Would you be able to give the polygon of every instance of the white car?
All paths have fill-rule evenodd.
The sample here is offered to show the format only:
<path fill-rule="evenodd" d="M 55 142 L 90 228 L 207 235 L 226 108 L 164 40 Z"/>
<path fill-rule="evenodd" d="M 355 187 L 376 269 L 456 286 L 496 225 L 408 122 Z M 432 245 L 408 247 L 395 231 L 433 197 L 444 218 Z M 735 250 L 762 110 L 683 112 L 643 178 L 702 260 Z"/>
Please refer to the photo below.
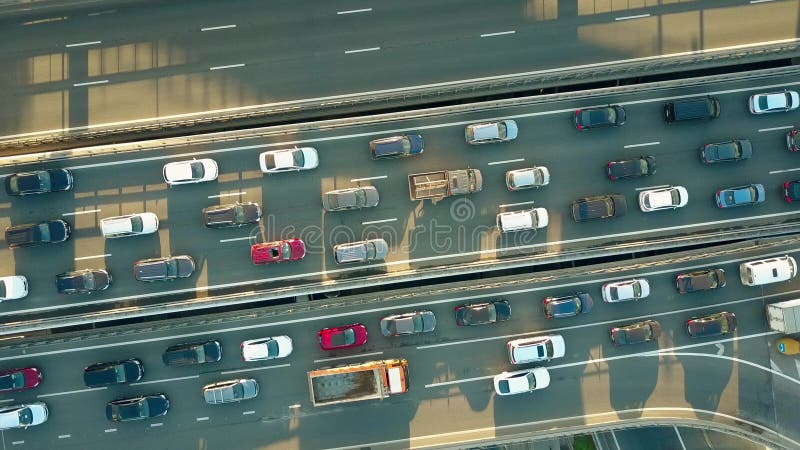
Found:
<path fill-rule="evenodd" d="M 531 188 L 537 188 L 548 185 L 550 180 L 550 174 L 548 168 L 539 166 L 541 167 L 535 167 L 506 171 L 506 183 L 508 191 L 513 191 Z"/>
<path fill-rule="evenodd" d="M 20 299 L 28 295 L 28 283 L 25 276 L 15 275 L 11 276 L 0 277 L 0 301 Z"/>
<path fill-rule="evenodd" d="M 499 213 L 496 216 L 496 226 L 502 233 L 536 229 L 547 227 L 549 223 L 549 214 L 545 208 L 531 208 L 533 209 Z"/>
<path fill-rule="evenodd" d="M 47 405 L 43 402 L 34 402 L 34 403 L 10 406 L 0 407 L 0 430 L 19 428 L 26 428 L 30 426 L 38 425 L 44 423 L 48 418 L 48 410 Z"/>
<path fill-rule="evenodd" d="M 649 282 L 645 279 L 634 279 L 608 283 L 603 284 L 602 289 L 602 297 L 605 302 L 609 303 L 643 299 L 649 295 L 650 291 Z"/>
<path fill-rule="evenodd" d="M 469 125 L 465 128 L 465 138 L 467 143 L 471 145 L 475 145 L 498 142 L 504 142 L 511 141 L 517 138 L 518 132 L 517 123 L 513 120 L 501 120 L 499 121 L 473 124 Z"/>
<path fill-rule="evenodd" d="M 548 370 L 542 366 L 528 370 L 523 370 L 511 372 L 504 372 L 494 376 L 493 380 L 496 393 L 501 396 L 527 393 L 548 387 L 550 383 L 550 376 Z"/>
<path fill-rule="evenodd" d="M 317 168 L 319 163 L 317 151 L 311 147 L 305 147 L 301 148 L 295 148 L 269 151 L 259 154 L 259 162 L 261 171 L 266 174 L 288 171 L 293 171 L 308 170 Z"/>
<path fill-rule="evenodd" d="M 507 348 L 509 356 L 509 361 L 513 364 L 525 364 L 535 362 L 548 361 L 552 359 L 563 357 L 565 354 L 565 342 L 563 336 L 559 335 L 546 335 L 512 340 L 507 342 Z"/>
<path fill-rule="evenodd" d="M 205 158 L 200 160 L 195 159 L 183 161 L 167 163 L 163 168 L 163 177 L 166 183 L 171 186 L 176 185 L 196 183 L 215 180 L 218 176 L 218 167 L 216 162 L 211 159 Z"/>
<path fill-rule="evenodd" d="M 159 221 L 157 215 L 151 212 L 145 212 L 130 215 L 110 217 L 102 219 L 100 224 L 102 235 L 106 238 L 115 238 L 153 233 L 157 231 L 159 225 Z"/>
<path fill-rule="evenodd" d="M 241 343 L 241 348 L 244 361 L 252 361 L 267 360 L 286 357 L 292 353 L 293 348 L 292 339 L 284 335 L 258 339 L 248 340 Z"/>
<path fill-rule="evenodd" d="M 639 194 L 639 201 L 640 209 L 644 212 L 648 212 L 669 209 L 673 209 L 685 206 L 688 202 L 688 192 L 684 186 L 670 186 L 665 188 L 654 189 L 641 191 Z"/>
<path fill-rule="evenodd" d="M 749 100 L 749 109 L 752 114 L 761 114 L 777 112 L 784 112 L 797 109 L 800 104 L 800 97 L 796 91 L 785 90 L 781 92 L 765 93 L 752 95 Z"/>

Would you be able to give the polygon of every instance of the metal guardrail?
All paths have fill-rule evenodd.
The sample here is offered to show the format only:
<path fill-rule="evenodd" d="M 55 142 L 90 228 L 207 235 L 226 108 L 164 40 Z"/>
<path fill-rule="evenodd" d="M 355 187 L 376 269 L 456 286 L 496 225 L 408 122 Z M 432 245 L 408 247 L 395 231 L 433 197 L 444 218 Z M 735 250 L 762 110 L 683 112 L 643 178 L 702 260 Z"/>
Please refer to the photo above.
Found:
<path fill-rule="evenodd" d="M 800 56 L 800 40 L 791 39 L 757 47 L 737 47 L 709 52 L 699 51 L 640 58 L 635 62 L 599 63 L 567 68 L 560 68 L 419 86 L 414 88 L 395 88 L 361 94 L 338 95 L 309 100 L 290 101 L 239 108 L 235 111 L 218 110 L 137 121 L 129 125 L 93 125 L 75 128 L 70 131 L 38 135 L 34 133 L 0 142 L 0 150 L 28 150 L 52 144 L 70 144 L 112 137 L 134 139 L 148 133 L 182 130 L 187 133 L 193 128 L 224 124 L 239 125 L 246 122 L 271 123 L 284 123 L 339 114 L 380 110 L 507 93 L 546 89 L 565 85 L 604 81 L 622 77 L 626 78 L 714 66 L 720 66 Z"/>

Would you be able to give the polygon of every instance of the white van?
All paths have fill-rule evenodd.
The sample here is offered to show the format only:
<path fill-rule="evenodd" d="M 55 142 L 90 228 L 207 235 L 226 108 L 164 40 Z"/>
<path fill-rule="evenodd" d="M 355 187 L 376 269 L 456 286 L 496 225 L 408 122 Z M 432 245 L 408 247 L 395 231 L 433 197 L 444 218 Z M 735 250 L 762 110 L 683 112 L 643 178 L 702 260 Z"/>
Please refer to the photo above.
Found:
<path fill-rule="evenodd" d="M 548 211 L 544 208 L 533 208 L 533 209 L 509 212 L 501 213 L 497 214 L 496 219 L 496 225 L 501 232 L 509 232 L 536 229 L 547 227 L 549 220 Z"/>
<path fill-rule="evenodd" d="M 787 255 L 786 256 L 776 257 L 753 261 L 745 262 L 740 264 L 740 274 L 741 282 L 747 286 L 755 286 L 778 282 L 786 281 L 795 277 L 797 273 L 797 265 L 794 258 Z"/>
<path fill-rule="evenodd" d="M 109 217 L 101 220 L 101 229 L 102 233 L 105 238 L 115 238 L 153 233 L 157 231 L 159 224 L 156 214 L 151 212 L 140 213 L 122 216 Z"/>

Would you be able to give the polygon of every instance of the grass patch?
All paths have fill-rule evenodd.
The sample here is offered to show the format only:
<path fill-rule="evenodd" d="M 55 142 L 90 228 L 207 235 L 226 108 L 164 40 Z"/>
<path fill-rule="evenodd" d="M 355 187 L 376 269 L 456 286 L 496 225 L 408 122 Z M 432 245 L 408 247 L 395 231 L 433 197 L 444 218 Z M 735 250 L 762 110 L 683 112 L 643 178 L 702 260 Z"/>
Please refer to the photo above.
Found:
<path fill-rule="evenodd" d="M 588 435 L 578 435 L 573 438 L 573 450 L 596 450 L 593 439 Z"/>

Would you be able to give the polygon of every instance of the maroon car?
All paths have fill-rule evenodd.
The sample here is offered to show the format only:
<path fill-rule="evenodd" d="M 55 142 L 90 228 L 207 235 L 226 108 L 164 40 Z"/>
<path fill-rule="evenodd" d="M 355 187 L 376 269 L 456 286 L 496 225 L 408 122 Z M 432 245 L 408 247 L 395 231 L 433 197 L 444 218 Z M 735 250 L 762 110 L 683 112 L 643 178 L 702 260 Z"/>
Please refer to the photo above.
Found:
<path fill-rule="evenodd" d="M 251 245 L 251 259 L 254 264 L 263 264 L 286 261 L 296 261 L 300 260 L 305 256 L 306 250 L 305 244 L 302 240 L 295 238 L 283 240 L 256 244 Z"/>
<path fill-rule="evenodd" d="M 42 375 L 40 369 L 33 367 L 28 367 L 24 368 L 18 368 L 0 372 L 0 392 L 19 391 L 36 387 L 41 383 Z"/>
<path fill-rule="evenodd" d="M 367 332 L 366 327 L 359 323 L 350 325 L 323 329 L 318 332 L 318 338 L 320 346 L 323 350 L 330 350 L 345 349 L 363 345 L 367 340 Z"/>

